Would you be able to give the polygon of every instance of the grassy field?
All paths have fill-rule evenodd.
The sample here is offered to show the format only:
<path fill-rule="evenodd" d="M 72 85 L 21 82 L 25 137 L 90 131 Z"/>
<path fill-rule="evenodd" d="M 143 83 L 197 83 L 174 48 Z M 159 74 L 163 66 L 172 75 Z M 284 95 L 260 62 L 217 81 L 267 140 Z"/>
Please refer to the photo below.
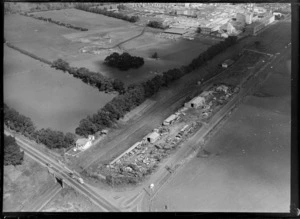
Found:
<path fill-rule="evenodd" d="M 96 89 L 69 75 L 51 68 L 47 65 L 33 59 L 7 47 L 4 47 L 4 100 L 9 106 L 14 108 L 22 114 L 31 118 L 38 128 L 52 128 L 66 132 L 67 131 L 74 132 L 79 123 L 79 121 L 88 115 L 94 113 L 112 99 L 115 95 L 102 93 Z"/>
<path fill-rule="evenodd" d="M 101 210 L 94 204 L 91 201 L 81 194 L 80 194 L 72 188 L 68 187 L 66 187 L 52 199 L 41 211 L 44 212 L 100 212 Z"/>
<path fill-rule="evenodd" d="M 135 26 L 134 25 L 126 21 L 119 19 L 112 18 L 104 15 L 87 12 L 81 10 L 73 9 L 66 9 L 62 10 L 56 10 L 41 12 L 36 12 L 31 14 L 48 18 L 51 18 L 65 23 L 69 23 L 73 25 L 82 27 L 87 28 L 90 30 L 96 29 L 94 30 L 102 30 L 107 29 L 107 30 L 120 27 L 125 28 L 129 28 L 133 26 Z"/>
<path fill-rule="evenodd" d="M 35 19 L 18 15 L 6 15 L 4 25 L 5 38 L 14 45 L 50 61 L 60 58 L 68 61 L 71 65 L 79 67 L 85 67 L 93 71 L 101 73 L 106 76 L 120 79 L 128 84 L 144 80 L 156 76 L 150 71 L 156 71 L 161 72 L 188 63 L 215 42 L 207 39 L 197 39 L 193 41 L 181 40 L 175 42 L 167 39 L 162 39 L 154 36 L 153 31 L 145 32 L 142 36 L 121 45 L 121 48 L 133 55 L 142 56 L 145 60 L 145 65 L 138 69 L 134 69 L 123 72 L 113 68 L 108 67 L 103 64 L 104 59 L 110 53 L 97 55 L 79 52 L 81 49 L 87 46 L 94 46 L 105 47 L 112 46 L 141 33 L 142 27 L 117 19 L 73 9 L 60 10 L 34 13 L 38 15 L 51 18 L 78 26 L 89 28 L 89 31 L 83 32 L 77 31 Z M 155 60 L 149 58 L 154 52 L 158 53 L 160 60 Z"/>
<path fill-rule="evenodd" d="M 153 202 L 154 211 L 165 211 L 164 206 L 169 206 L 167 211 L 236 212 L 289 212 L 290 194 L 290 168 L 291 96 L 290 64 L 288 57 L 279 64 L 279 68 L 274 69 L 273 73 L 256 93 L 247 97 L 244 103 L 234 112 L 232 116 L 220 130 L 204 147 L 209 155 L 207 158 L 195 158 L 182 169 L 168 185 L 164 187 Z"/>
<path fill-rule="evenodd" d="M 21 210 L 28 205 L 51 187 L 53 187 L 55 183 L 53 177 L 48 174 L 47 169 L 31 159 L 25 155 L 23 164 L 15 167 L 11 165 L 4 167 L 3 188 L 3 211 L 10 212 L 20 211 Z"/>

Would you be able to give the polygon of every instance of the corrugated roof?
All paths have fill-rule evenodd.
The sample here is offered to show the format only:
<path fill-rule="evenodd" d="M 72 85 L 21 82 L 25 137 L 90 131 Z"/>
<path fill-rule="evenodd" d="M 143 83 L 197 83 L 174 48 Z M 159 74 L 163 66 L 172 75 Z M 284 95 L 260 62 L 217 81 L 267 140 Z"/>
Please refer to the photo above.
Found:
<path fill-rule="evenodd" d="M 149 138 L 155 139 L 159 137 L 160 136 L 159 133 L 155 132 L 153 132 L 149 134 L 148 137 Z"/>

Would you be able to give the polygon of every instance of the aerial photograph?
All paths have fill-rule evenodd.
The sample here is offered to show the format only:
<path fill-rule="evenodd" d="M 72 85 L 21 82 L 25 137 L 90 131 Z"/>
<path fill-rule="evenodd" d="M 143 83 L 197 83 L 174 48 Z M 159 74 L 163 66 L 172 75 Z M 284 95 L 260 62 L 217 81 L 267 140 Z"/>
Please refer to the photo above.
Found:
<path fill-rule="evenodd" d="M 176 3 L 64 2 L 11 2 L 2 3 L 4 12 L 3 67 L 3 164 L 2 213 L 21 212 L 95 212 L 210 212 L 289 213 L 291 204 L 291 100 L 292 20 L 291 3 Z"/>

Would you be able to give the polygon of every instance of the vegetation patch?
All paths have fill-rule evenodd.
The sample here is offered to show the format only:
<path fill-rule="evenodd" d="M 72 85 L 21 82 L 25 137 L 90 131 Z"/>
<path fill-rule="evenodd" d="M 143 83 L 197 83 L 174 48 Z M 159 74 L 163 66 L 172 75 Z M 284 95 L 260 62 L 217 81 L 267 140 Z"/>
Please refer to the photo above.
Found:
<path fill-rule="evenodd" d="M 129 70 L 131 68 L 137 68 L 141 67 L 144 63 L 144 59 L 140 57 L 135 56 L 131 56 L 130 54 L 125 52 L 120 55 L 120 54 L 115 52 L 105 58 L 104 63 L 109 66 L 118 68 L 119 69 L 123 71 Z"/>
<path fill-rule="evenodd" d="M 38 20 L 42 20 L 43 21 L 52 23 L 69 28 L 82 31 L 88 31 L 88 29 L 86 28 L 79 27 L 71 25 L 72 24 L 67 24 L 59 21 L 53 20 L 50 18 L 45 18 L 41 16 L 36 16 L 32 14 L 29 15 L 29 14 L 25 12 L 26 13 L 20 13 L 21 15 L 34 18 Z"/>
<path fill-rule="evenodd" d="M 85 3 L 80 3 L 76 5 L 75 8 L 81 10 L 93 13 L 100 14 L 111 17 L 124 20 L 133 23 L 137 22 L 139 19 L 139 17 L 137 16 L 128 16 L 121 13 L 120 13 L 109 11 L 104 8 L 105 9 L 97 8 L 92 8 L 93 5 L 92 5 Z"/>
<path fill-rule="evenodd" d="M 24 157 L 24 151 L 21 152 L 20 147 L 16 142 L 14 137 L 4 135 L 4 164 L 5 166 L 10 165 L 21 165 L 23 161 Z"/>
<path fill-rule="evenodd" d="M 56 149 L 63 148 L 68 148 L 75 144 L 75 135 L 71 133 L 64 133 L 60 131 L 55 131 L 49 128 L 45 129 L 37 130 L 31 119 L 25 116 L 20 114 L 15 110 L 8 107 L 4 102 L 4 124 L 9 128 L 17 132 L 18 132 L 32 140 L 34 140 L 38 143 L 42 143 L 46 145 L 49 149 L 58 148 Z"/>
<path fill-rule="evenodd" d="M 83 82 L 95 87 L 96 87 L 101 91 L 109 92 L 116 91 L 120 93 L 124 93 L 124 83 L 117 79 L 112 79 L 104 76 L 98 73 L 89 71 L 87 68 L 80 67 L 82 68 L 71 67 L 70 68 L 69 63 L 61 59 L 59 59 L 53 62 L 51 67 L 62 70 L 62 71 L 67 72 L 77 78 L 80 78 Z"/>

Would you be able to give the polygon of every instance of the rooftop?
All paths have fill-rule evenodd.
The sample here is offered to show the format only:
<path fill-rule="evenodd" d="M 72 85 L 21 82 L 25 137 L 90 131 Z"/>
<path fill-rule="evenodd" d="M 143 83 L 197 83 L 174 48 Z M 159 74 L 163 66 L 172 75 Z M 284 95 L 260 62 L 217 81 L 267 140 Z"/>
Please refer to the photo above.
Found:
<path fill-rule="evenodd" d="M 81 138 L 77 140 L 76 143 L 76 144 L 81 145 L 85 145 L 89 140 L 85 138 Z"/>

